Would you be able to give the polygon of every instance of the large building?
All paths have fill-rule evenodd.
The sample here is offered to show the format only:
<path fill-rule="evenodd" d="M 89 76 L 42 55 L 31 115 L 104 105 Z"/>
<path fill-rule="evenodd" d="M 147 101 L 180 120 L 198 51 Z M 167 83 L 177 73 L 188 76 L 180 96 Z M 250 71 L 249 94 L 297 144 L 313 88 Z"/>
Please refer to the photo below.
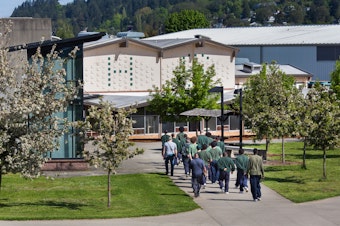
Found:
<path fill-rule="evenodd" d="M 220 86 L 224 86 L 224 91 L 225 99 L 232 98 L 235 85 L 235 59 L 238 49 L 222 44 L 201 36 L 197 36 L 192 38 L 167 40 L 144 40 L 129 38 L 113 38 L 103 39 L 97 42 L 88 43 L 84 47 L 84 94 L 100 94 L 104 95 L 104 99 L 110 101 L 117 107 L 126 107 L 135 104 L 138 108 L 138 113 L 131 117 L 136 121 L 134 127 L 135 135 L 131 138 L 159 138 L 162 132 L 165 128 L 170 132 L 178 131 L 179 126 L 184 126 L 186 130 L 194 132 L 198 129 L 202 130 L 208 127 L 212 130 L 218 129 L 219 121 L 215 118 L 211 119 L 208 126 L 202 122 L 197 129 L 194 123 L 182 123 L 166 122 L 160 123 L 159 116 L 147 111 L 145 107 L 149 98 L 149 92 L 156 87 L 161 88 L 167 81 L 174 77 L 173 72 L 179 64 L 180 60 L 184 60 L 189 69 L 195 57 L 206 68 L 214 64 L 216 73 L 215 79 L 221 82 Z M 94 104 L 99 100 L 95 99 L 88 99 L 84 102 L 89 105 Z M 187 85 L 190 86 L 190 80 Z"/>
<path fill-rule="evenodd" d="M 255 62 L 261 64 L 275 61 L 279 64 L 286 65 L 291 65 L 305 71 L 307 71 L 313 75 L 313 80 L 326 81 L 330 81 L 330 73 L 334 70 L 336 60 L 338 60 L 340 55 L 340 25 L 306 25 L 302 26 L 283 26 L 261 27 L 244 27 L 222 28 L 194 29 L 166 34 L 148 38 L 145 40 L 152 40 L 163 39 L 161 40 L 174 39 L 191 38 L 197 35 L 202 35 L 208 37 L 217 42 L 236 47 L 240 50 L 237 56 L 241 58 L 248 58 L 251 62 Z"/>
<path fill-rule="evenodd" d="M 74 58 L 69 58 L 64 64 L 66 72 L 66 82 L 83 81 L 83 44 L 87 42 L 96 41 L 106 34 L 102 33 L 97 33 L 90 35 L 62 40 L 58 39 L 54 40 L 51 36 L 51 23 L 50 19 L 15 18 L 1 19 L 2 22 L 7 23 L 11 20 L 12 26 L 12 31 L 10 35 L 9 43 L 3 43 L 4 45 L 9 47 L 10 54 L 22 54 L 22 56 L 28 60 L 35 54 L 38 47 L 41 48 L 41 52 L 43 55 L 49 53 L 54 45 L 56 45 L 56 50 L 60 52 L 60 57 L 64 58 L 68 58 L 68 55 L 76 46 L 79 50 Z M 51 152 L 48 153 L 48 157 L 55 159 L 82 159 L 82 147 L 79 141 L 79 138 L 72 135 L 72 128 L 70 128 L 71 132 L 60 138 L 60 144 L 59 151 Z M 58 113 L 62 117 L 67 118 L 71 121 L 83 120 L 83 93 L 81 89 L 78 96 L 72 103 L 67 106 L 67 111 Z M 0 32 L 4 31 L 4 27 L 0 27 Z M 67 164 L 68 168 L 72 168 L 72 164 Z M 14 64 L 19 62 L 12 61 L 13 65 Z"/>

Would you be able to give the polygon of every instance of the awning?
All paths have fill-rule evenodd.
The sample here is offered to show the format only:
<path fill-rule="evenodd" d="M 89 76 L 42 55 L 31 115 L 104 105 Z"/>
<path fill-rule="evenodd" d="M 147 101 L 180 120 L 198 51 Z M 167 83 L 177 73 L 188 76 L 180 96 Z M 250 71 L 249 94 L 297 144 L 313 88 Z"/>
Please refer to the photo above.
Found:
<path fill-rule="evenodd" d="M 190 110 L 180 113 L 180 115 L 184 116 L 188 116 L 205 117 L 220 117 L 221 115 L 221 110 L 217 109 L 208 109 L 200 108 L 196 108 L 191 110 Z M 228 110 L 224 110 L 224 115 L 230 114 L 235 112 Z"/>

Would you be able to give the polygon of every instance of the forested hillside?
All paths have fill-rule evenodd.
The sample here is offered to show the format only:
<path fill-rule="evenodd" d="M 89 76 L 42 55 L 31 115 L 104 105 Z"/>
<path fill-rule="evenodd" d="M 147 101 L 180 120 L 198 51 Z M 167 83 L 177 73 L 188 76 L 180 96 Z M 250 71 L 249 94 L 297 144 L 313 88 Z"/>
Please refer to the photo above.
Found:
<path fill-rule="evenodd" d="M 75 0 L 71 3 L 63 6 L 59 4 L 58 0 L 28 0 L 16 8 L 11 17 L 29 17 L 44 18 L 48 17 L 52 19 L 53 29 L 55 35 L 65 38 L 74 37 L 79 31 L 87 29 L 89 31 L 103 31 L 111 34 L 115 34 L 120 31 L 132 30 L 137 31 L 144 32 L 147 37 L 157 35 L 165 32 L 165 22 L 170 14 L 186 9 L 196 10 L 204 14 L 212 27 L 258 26 L 298 25 L 305 24 L 331 24 L 340 22 L 340 0 L 226 0 Z"/>

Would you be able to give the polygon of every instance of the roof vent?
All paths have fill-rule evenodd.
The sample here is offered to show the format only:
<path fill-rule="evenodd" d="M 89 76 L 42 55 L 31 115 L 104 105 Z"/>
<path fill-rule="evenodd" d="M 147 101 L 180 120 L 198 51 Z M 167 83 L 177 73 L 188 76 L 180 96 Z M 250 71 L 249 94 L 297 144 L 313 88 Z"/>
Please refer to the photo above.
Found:
<path fill-rule="evenodd" d="M 260 72 L 262 68 L 263 67 L 259 64 L 258 64 L 251 62 L 246 62 L 248 63 L 244 63 L 243 66 L 243 71 L 246 72 L 250 73 L 255 72 Z"/>

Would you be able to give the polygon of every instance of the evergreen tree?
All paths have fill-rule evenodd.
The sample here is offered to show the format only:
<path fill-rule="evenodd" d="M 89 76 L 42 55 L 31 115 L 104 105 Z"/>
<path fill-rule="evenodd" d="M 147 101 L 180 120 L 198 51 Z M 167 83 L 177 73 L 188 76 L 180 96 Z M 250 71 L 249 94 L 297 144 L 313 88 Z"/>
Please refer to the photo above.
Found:
<path fill-rule="evenodd" d="M 182 10 L 182 11 L 178 13 L 171 13 L 165 22 L 165 29 L 166 33 L 176 32 L 178 31 L 187 30 L 195 28 L 205 28 L 209 27 L 209 23 L 204 14 L 194 10 Z"/>

